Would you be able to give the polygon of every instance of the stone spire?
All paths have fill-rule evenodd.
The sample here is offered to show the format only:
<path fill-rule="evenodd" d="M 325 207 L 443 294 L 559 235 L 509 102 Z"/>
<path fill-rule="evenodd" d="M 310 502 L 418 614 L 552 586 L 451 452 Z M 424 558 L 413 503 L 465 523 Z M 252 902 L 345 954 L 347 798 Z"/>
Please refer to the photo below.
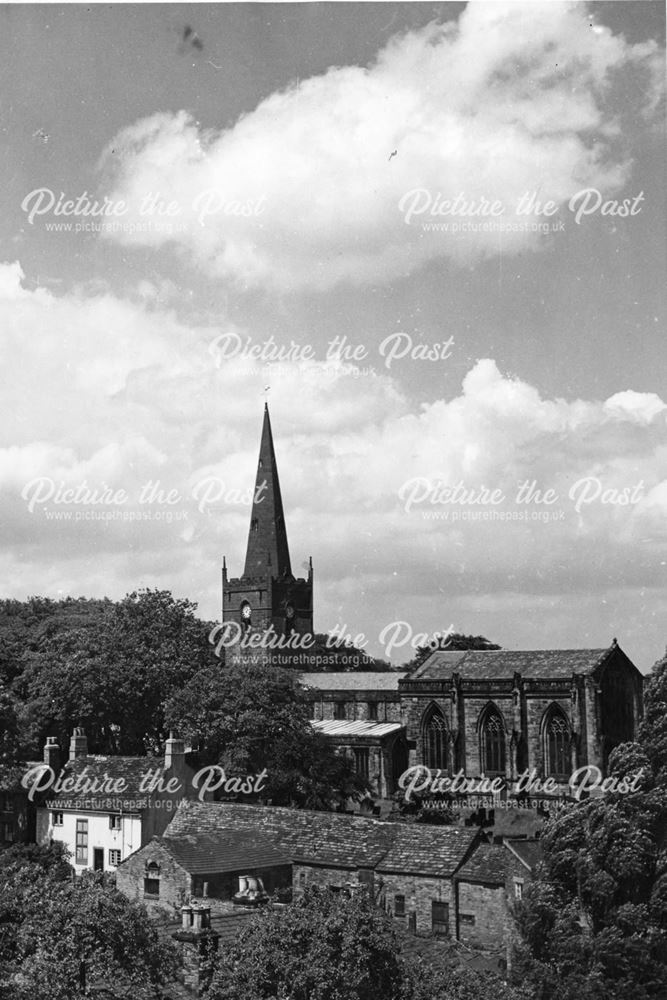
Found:
<path fill-rule="evenodd" d="M 254 577 L 268 573 L 273 577 L 291 576 L 291 569 L 286 529 L 276 459 L 273 442 L 268 406 L 265 404 L 261 442 L 244 571 L 244 577 Z"/>

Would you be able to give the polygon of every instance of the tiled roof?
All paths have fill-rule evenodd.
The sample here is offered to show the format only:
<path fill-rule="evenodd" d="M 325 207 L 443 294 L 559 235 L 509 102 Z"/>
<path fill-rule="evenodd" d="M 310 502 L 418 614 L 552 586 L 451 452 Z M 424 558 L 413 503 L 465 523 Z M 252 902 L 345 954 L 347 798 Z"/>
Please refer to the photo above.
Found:
<path fill-rule="evenodd" d="M 424 678 L 427 679 L 445 677 L 450 677 L 456 666 L 459 662 L 466 655 L 466 651 L 460 651 L 438 650 L 431 654 L 420 666 L 415 672 L 409 675 L 408 680 Z M 436 670 L 440 671 L 440 673 L 432 672 Z"/>
<path fill-rule="evenodd" d="M 185 833 L 210 833 L 233 830 L 261 834 L 271 841 L 279 851 L 293 860 L 347 868 L 374 867 L 386 852 L 393 838 L 392 831 L 395 825 L 368 819 L 332 813 L 290 809 L 285 807 L 268 807 L 218 803 L 183 802 L 179 807 L 165 833 L 169 839 L 174 839 Z"/>
<path fill-rule="evenodd" d="M 519 859 L 531 872 L 543 858 L 543 846 L 540 840 L 514 840 L 506 839 L 504 842 L 508 849 L 518 856 Z"/>
<path fill-rule="evenodd" d="M 290 859 L 277 849 L 267 838 L 250 831 L 241 831 L 224 829 L 215 833 L 186 835 L 173 838 L 164 836 L 161 842 L 183 868 L 191 874 L 206 874 L 230 872 L 236 872 L 246 867 L 261 868 L 291 864 Z"/>
<path fill-rule="evenodd" d="M 149 770 L 163 769 L 163 758 L 87 755 L 66 763 L 60 774 L 61 780 L 68 778 L 81 778 L 82 782 L 93 781 L 101 782 L 108 778 L 114 782 L 122 778 L 125 782 L 124 792 L 118 793 L 91 790 L 80 793 L 64 790 L 49 796 L 51 802 L 56 802 L 66 807 L 74 799 L 100 799 L 115 798 L 123 800 L 148 800 L 148 792 L 140 790 L 141 782 Z"/>
<path fill-rule="evenodd" d="M 503 845 L 487 844 L 480 844 L 478 848 L 457 873 L 456 879 L 468 882 L 501 885 L 505 885 L 508 854 L 506 849 Z"/>
<path fill-rule="evenodd" d="M 395 824 L 399 829 L 393 843 L 388 852 L 377 867 L 378 872 L 397 872 L 449 877 L 455 872 L 478 835 L 477 831 L 470 828 L 441 826 L 430 826 L 426 824 Z"/>
<path fill-rule="evenodd" d="M 327 736 L 346 737 L 365 737 L 380 738 L 396 732 L 403 728 L 401 723 L 379 723 L 363 721 L 328 720 L 312 720 L 311 724 L 317 730 Z"/>
<path fill-rule="evenodd" d="M 408 675 L 404 672 L 382 671 L 371 672 L 367 671 L 361 672 L 352 671 L 348 672 L 312 672 L 302 673 L 299 677 L 299 681 L 302 686 L 329 691 L 339 690 L 352 691 L 367 690 L 398 691 L 398 681 Z"/>
<path fill-rule="evenodd" d="M 604 649 L 540 650 L 471 650 L 461 654 L 453 654 L 446 651 L 435 651 L 409 680 L 447 679 L 457 672 L 463 679 L 511 679 L 516 672 L 527 678 L 570 678 L 573 673 L 590 674 L 613 647 Z"/>
<path fill-rule="evenodd" d="M 450 875 L 462 861 L 477 833 L 467 829 L 383 822 L 374 819 L 331 813 L 289 809 L 284 807 L 254 806 L 220 803 L 182 802 L 165 833 L 165 839 L 172 841 L 179 840 L 185 835 L 212 835 L 224 837 L 231 829 L 269 839 L 277 851 L 295 862 L 350 869 L 373 868 L 384 871 L 402 871 L 438 875 Z"/>

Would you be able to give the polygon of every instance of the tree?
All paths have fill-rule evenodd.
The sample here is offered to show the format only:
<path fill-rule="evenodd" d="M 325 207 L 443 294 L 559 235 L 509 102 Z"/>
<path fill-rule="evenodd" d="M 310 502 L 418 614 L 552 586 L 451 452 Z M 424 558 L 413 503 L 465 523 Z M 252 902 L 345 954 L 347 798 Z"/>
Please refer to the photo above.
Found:
<path fill-rule="evenodd" d="M 633 1000 L 647 1000 L 667 996 L 667 855 L 664 838 L 667 827 L 665 696 L 665 660 L 657 663 L 646 691 L 644 720 L 636 742 L 618 746 L 609 757 L 609 774 L 615 778 L 642 776 L 631 793 L 613 793 L 571 805 L 548 823 L 543 834 L 544 864 L 514 910 L 520 937 L 514 966 L 532 983 L 539 1000 L 618 1000 L 632 995 Z"/>
<path fill-rule="evenodd" d="M 177 953 L 173 946 L 163 940 L 142 906 L 129 900 L 111 886 L 107 876 L 85 873 L 74 880 L 61 846 L 46 849 L 33 847 L 9 850 L 0 856 L 0 997 L 13 1000 L 72 1000 L 83 993 L 83 983 L 108 987 L 112 996 L 129 996 L 141 1000 L 158 997 L 160 984 L 174 977 L 177 966 Z"/>
<path fill-rule="evenodd" d="M 167 699 L 215 656 L 207 637 L 212 625 L 195 618 L 196 606 L 187 600 L 176 600 L 168 591 L 144 591 L 131 593 L 119 603 L 104 602 L 92 628 L 90 615 L 84 623 L 67 624 L 51 632 L 48 643 L 41 643 L 25 656 L 24 668 L 14 687 L 22 699 L 25 728 L 31 731 L 30 752 L 37 753 L 47 733 L 66 741 L 74 726 L 83 725 L 88 733 L 91 752 L 131 754 L 158 753 L 166 735 L 164 709 Z"/>
<path fill-rule="evenodd" d="M 219 957 L 206 1000 L 330 1000 L 401 1000 L 403 976 L 394 930 L 389 917 L 362 894 L 351 899 L 331 891 L 312 888 L 282 913 L 269 907 L 252 921 L 251 926 L 243 930 L 232 949 Z"/>
<path fill-rule="evenodd" d="M 498 1000 L 528 1000 L 528 994 L 509 987 L 493 974 L 476 974 L 461 966 L 442 949 L 437 948 L 437 967 L 422 958 L 403 957 L 400 937 L 392 920 L 363 891 L 349 896 L 313 886 L 283 913 L 270 907 L 257 915 L 251 924 L 242 931 L 231 949 L 219 955 L 214 965 L 214 975 L 204 1000 L 378 1000 L 478 1000 L 479 995 L 492 995 Z"/>
<path fill-rule="evenodd" d="M 349 760 L 333 750 L 322 735 L 311 727 L 308 707 L 298 688 L 295 673 L 284 668 L 246 664 L 223 667 L 218 663 L 197 673 L 187 685 L 170 699 L 166 712 L 167 724 L 178 731 L 194 745 L 198 745 L 200 764 L 220 763 L 229 776 L 257 774 L 266 768 L 267 774 L 261 796 L 277 805 L 293 804 L 306 808 L 325 809 L 350 797 L 361 798 L 368 789 L 367 783 L 356 775 Z"/>

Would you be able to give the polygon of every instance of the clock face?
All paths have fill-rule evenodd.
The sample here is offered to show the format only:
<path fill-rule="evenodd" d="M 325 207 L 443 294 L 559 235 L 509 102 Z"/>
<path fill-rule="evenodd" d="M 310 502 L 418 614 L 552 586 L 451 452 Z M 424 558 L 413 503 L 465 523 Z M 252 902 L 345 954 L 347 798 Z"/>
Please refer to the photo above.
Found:
<path fill-rule="evenodd" d="M 286 617 L 289 618 L 293 618 L 294 616 L 294 609 L 292 605 L 288 604 L 286 608 Z"/>
<path fill-rule="evenodd" d="M 250 606 L 247 604 L 243 606 L 242 611 L 242 617 L 245 619 L 249 619 L 251 616 L 251 610 Z"/>

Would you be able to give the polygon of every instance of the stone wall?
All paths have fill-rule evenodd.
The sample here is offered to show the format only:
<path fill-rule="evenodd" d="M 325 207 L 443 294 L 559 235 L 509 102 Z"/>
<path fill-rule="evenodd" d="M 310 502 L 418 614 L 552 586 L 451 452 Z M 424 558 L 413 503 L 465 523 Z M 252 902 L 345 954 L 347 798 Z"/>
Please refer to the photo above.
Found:
<path fill-rule="evenodd" d="M 454 900 L 451 880 L 443 878 L 387 873 L 376 873 L 377 884 L 382 887 L 382 897 L 386 911 L 406 926 L 410 927 L 410 914 L 414 914 L 412 929 L 421 932 L 430 932 L 432 928 L 432 902 L 449 904 L 449 934 L 453 937 L 455 932 L 454 915 Z M 396 895 L 405 897 L 405 916 L 401 917 L 396 915 Z"/>
<path fill-rule="evenodd" d="M 497 948 L 504 945 L 508 917 L 504 885 L 496 886 L 472 883 L 461 880 L 458 884 L 458 928 L 459 938 L 465 945 L 487 948 Z"/>
<path fill-rule="evenodd" d="M 129 898 L 142 902 L 152 911 L 167 911 L 173 914 L 191 894 L 191 877 L 158 842 L 151 842 L 136 852 L 120 865 L 116 871 L 116 884 L 118 889 Z M 146 895 L 144 880 L 146 876 L 146 866 L 151 862 L 155 862 L 159 867 L 159 894 Z"/>

